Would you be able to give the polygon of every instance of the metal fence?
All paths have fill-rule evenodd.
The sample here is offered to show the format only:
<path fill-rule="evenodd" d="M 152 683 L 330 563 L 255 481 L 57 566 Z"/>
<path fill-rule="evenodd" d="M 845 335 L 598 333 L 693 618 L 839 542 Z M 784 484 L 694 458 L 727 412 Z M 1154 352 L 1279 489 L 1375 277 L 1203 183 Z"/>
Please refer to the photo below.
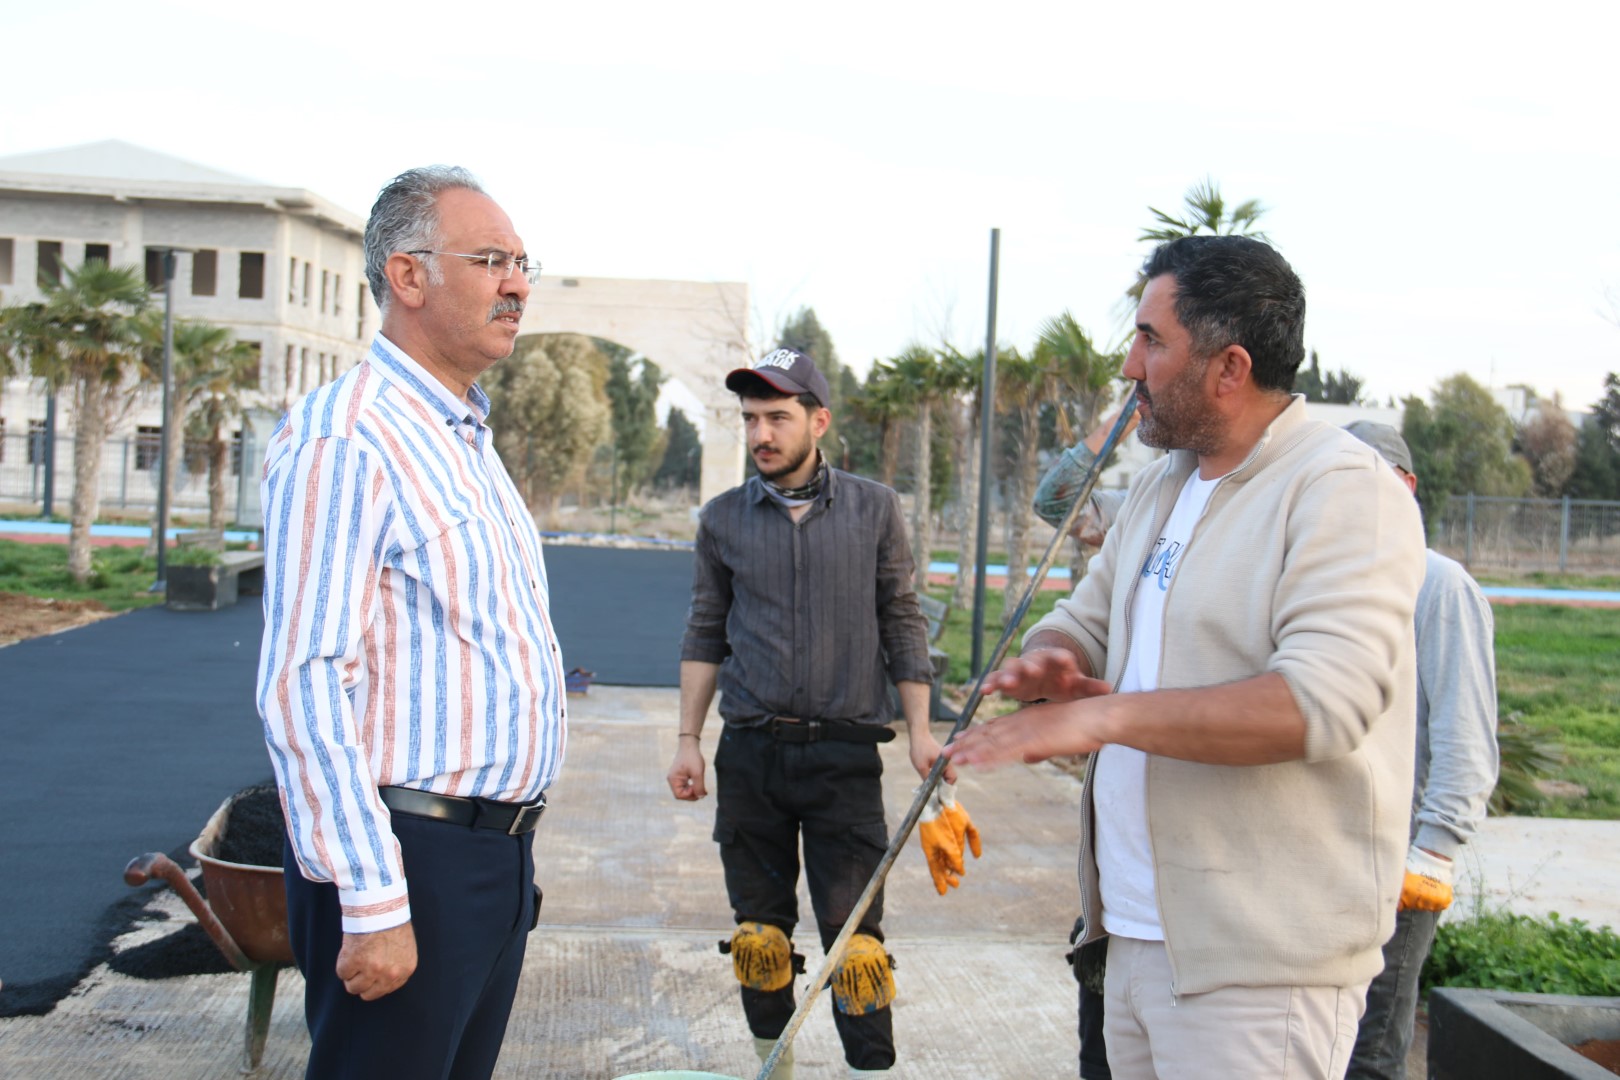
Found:
<path fill-rule="evenodd" d="M 74 485 L 74 437 L 58 434 L 53 451 L 42 431 L 0 435 L 0 502 L 34 505 L 43 514 L 48 486 L 54 515 L 67 516 Z M 160 473 L 158 436 L 141 435 L 110 438 L 101 449 L 100 504 L 103 510 L 155 510 Z M 262 465 L 262 448 L 257 446 L 249 428 L 234 443 L 225 487 L 227 518 L 239 523 L 257 518 L 257 484 Z M 209 507 L 206 445 L 188 442 L 181 456 L 180 467 L 174 479 L 171 513 L 189 514 L 206 513 Z M 54 458 L 54 478 L 47 480 L 47 462 Z"/>
<path fill-rule="evenodd" d="M 1540 499 L 1454 495 L 1429 523 L 1431 546 L 1474 570 L 1587 574 L 1620 574 L 1620 502 L 1570 499 Z"/>

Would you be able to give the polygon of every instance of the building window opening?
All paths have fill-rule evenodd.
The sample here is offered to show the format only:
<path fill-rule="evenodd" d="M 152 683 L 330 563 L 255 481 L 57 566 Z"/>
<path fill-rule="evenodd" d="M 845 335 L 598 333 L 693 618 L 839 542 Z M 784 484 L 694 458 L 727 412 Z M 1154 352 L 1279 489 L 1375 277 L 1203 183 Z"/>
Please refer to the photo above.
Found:
<path fill-rule="evenodd" d="M 146 248 L 145 253 L 145 279 L 149 288 L 155 292 L 162 292 L 165 288 L 164 265 L 164 249 L 158 248 Z"/>
<path fill-rule="evenodd" d="M 46 444 L 47 436 L 46 421 L 42 419 L 29 419 L 28 426 L 26 464 L 33 465 L 43 464 L 46 458 Z"/>
<path fill-rule="evenodd" d="M 261 380 L 263 360 L 263 345 L 259 342 L 249 341 L 242 343 L 250 355 L 250 360 L 246 367 L 244 375 L 244 388 L 251 389 L 258 389 L 261 384 Z"/>
<path fill-rule="evenodd" d="M 62 242 L 41 240 L 37 244 L 37 284 L 43 291 L 61 285 L 62 267 Z"/>
<path fill-rule="evenodd" d="M 84 264 L 94 261 L 98 261 L 104 264 L 110 265 L 110 244 L 88 243 L 85 248 Z"/>
<path fill-rule="evenodd" d="M 239 288 L 238 292 L 239 298 L 250 299 L 260 299 L 264 298 L 265 272 L 265 255 L 261 252 L 241 252 L 240 259 Z"/>
<path fill-rule="evenodd" d="M 0 285 L 10 285 L 14 283 L 14 253 L 15 243 L 13 238 L 0 238 Z"/>
<path fill-rule="evenodd" d="M 135 449 L 134 468 L 139 471 L 149 471 L 157 467 L 161 453 L 162 430 L 160 426 L 149 426 L 143 425 L 137 427 L 134 443 Z"/>
<path fill-rule="evenodd" d="M 217 279 L 217 249 L 199 249 L 192 254 L 192 262 L 191 295 L 211 297 L 216 295 Z"/>

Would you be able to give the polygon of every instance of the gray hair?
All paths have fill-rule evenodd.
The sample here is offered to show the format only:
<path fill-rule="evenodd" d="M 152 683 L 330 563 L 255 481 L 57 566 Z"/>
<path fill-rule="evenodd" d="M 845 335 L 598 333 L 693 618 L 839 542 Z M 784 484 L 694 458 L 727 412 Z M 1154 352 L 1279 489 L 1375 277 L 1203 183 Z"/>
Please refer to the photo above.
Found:
<path fill-rule="evenodd" d="M 466 169 L 456 166 L 433 165 L 408 170 L 390 181 L 381 191 L 372 208 L 364 234 L 365 270 L 373 297 L 380 310 L 386 312 L 392 296 L 383 269 L 393 253 L 439 247 L 437 199 L 441 193 L 455 189 L 465 189 L 487 195 L 479 181 Z M 423 258 L 431 284 L 442 284 L 442 275 L 436 255 Z"/>

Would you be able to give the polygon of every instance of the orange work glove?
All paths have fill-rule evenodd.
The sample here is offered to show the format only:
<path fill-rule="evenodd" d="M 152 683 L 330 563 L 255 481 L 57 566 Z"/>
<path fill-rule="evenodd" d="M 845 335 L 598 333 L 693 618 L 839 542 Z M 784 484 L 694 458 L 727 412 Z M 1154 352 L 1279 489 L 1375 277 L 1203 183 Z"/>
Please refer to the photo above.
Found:
<path fill-rule="evenodd" d="M 1451 860 L 1435 855 L 1414 845 L 1409 849 L 1398 910 L 1442 911 L 1449 907 L 1453 899 L 1453 864 Z"/>
<path fill-rule="evenodd" d="M 949 887 L 958 887 L 964 871 L 964 845 L 970 847 L 975 858 L 980 857 L 982 849 L 979 834 L 964 808 L 957 803 L 954 796 L 954 785 L 942 781 L 934 790 L 918 819 L 918 835 L 937 893 L 945 895 Z"/>

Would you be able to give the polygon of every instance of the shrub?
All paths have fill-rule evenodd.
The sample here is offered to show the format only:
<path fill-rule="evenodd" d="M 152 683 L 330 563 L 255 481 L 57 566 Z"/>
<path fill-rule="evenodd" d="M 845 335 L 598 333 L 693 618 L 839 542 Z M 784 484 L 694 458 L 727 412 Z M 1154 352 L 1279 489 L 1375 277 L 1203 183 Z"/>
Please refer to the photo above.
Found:
<path fill-rule="evenodd" d="M 1499 773 L 1497 784 L 1490 797 L 1489 808 L 1492 814 L 1501 815 L 1532 810 L 1542 802 L 1542 796 L 1534 781 L 1558 770 L 1565 758 L 1563 748 L 1548 738 L 1543 732 L 1524 723 L 1521 712 L 1516 711 L 1501 718 L 1498 725 Z"/>
<path fill-rule="evenodd" d="M 194 566 L 209 567 L 217 565 L 221 562 L 220 554 L 197 545 L 175 547 L 166 557 L 166 564 L 180 566 Z"/>
<path fill-rule="evenodd" d="M 1591 928 L 1580 919 L 1564 920 L 1555 912 L 1545 919 L 1502 912 L 1490 912 L 1462 921 L 1441 924 L 1432 950 L 1421 976 L 1421 988 L 1425 996 L 1434 985 L 1587 996 L 1620 995 L 1620 937 L 1607 927 Z"/>

